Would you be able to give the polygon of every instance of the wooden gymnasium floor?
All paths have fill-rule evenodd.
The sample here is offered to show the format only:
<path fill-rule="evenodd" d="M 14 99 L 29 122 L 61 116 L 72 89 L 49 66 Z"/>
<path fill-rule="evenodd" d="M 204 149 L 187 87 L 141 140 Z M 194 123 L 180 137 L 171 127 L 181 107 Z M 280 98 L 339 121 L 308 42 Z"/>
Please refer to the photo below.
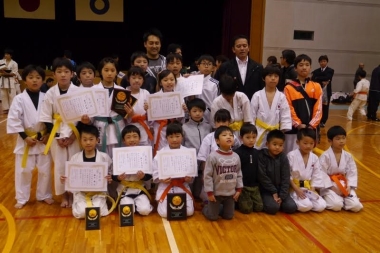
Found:
<path fill-rule="evenodd" d="M 349 122 L 345 119 L 346 110 L 331 110 L 328 124 L 322 131 L 322 141 L 318 148 L 327 149 L 326 130 L 337 123 L 347 129 L 348 135 L 347 147 L 357 160 L 359 175 L 359 188 L 357 192 L 365 208 L 360 213 L 325 211 L 321 213 L 298 213 L 291 215 L 280 213 L 274 216 L 261 213 L 254 213 L 247 215 L 236 212 L 232 221 L 221 220 L 214 222 L 207 221 L 201 213 L 199 202 L 197 205 L 195 215 L 186 221 L 170 222 L 160 218 L 156 211 L 147 217 L 135 216 L 135 226 L 119 228 L 116 211 L 107 217 L 101 218 L 101 230 L 86 232 L 84 221 L 73 218 L 70 209 L 62 209 L 57 202 L 50 206 L 35 200 L 35 175 L 31 200 L 23 209 L 17 210 L 13 207 L 15 203 L 14 176 L 14 156 L 12 152 L 16 136 L 6 135 L 6 115 L 0 115 L 0 150 L 1 156 L 0 179 L 0 220 L 0 248 L 7 252 L 40 252 L 176 252 L 380 252 L 380 194 L 380 146 L 380 123 L 368 122 L 365 118 L 355 115 L 355 121 Z"/>

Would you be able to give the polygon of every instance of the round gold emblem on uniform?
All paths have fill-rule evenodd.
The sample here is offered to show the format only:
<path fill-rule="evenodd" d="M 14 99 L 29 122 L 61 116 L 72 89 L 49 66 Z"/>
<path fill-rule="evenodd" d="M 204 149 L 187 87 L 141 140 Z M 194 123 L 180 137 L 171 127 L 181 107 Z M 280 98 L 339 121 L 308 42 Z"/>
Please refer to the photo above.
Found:
<path fill-rule="evenodd" d="M 182 202 L 182 201 L 181 197 L 177 196 L 174 196 L 172 200 L 172 203 L 177 206 L 179 206 Z"/>
<path fill-rule="evenodd" d="M 126 99 L 126 94 L 122 92 L 118 92 L 117 95 L 117 99 L 122 101 Z"/>
<path fill-rule="evenodd" d="M 97 216 L 97 211 L 95 209 L 91 209 L 89 212 L 89 217 L 93 218 Z"/>
<path fill-rule="evenodd" d="M 131 211 L 129 206 L 125 206 L 125 208 L 124 206 L 122 210 L 123 214 L 127 214 L 126 215 L 130 213 Z"/>

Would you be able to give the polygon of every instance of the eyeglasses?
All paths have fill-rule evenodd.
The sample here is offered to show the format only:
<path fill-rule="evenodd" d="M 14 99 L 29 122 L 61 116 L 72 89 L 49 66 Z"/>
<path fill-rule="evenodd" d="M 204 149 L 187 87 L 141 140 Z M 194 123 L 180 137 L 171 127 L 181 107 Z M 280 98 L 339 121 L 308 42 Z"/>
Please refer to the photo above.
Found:
<path fill-rule="evenodd" d="M 206 63 L 203 62 L 199 64 L 207 67 L 213 66 L 212 65 L 214 64 L 210 63 Z"/>

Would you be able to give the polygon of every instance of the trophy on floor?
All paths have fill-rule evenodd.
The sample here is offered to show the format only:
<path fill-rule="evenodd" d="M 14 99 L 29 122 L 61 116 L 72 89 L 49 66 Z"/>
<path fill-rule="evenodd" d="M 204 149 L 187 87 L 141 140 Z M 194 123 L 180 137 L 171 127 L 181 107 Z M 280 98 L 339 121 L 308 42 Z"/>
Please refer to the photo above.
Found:
<path fill-rule="evenodd" d="M 99 230 L 100 228 L 100 207 L 87 207 L 85 210 L 85 220 L 86 230 Z"/>
<path fill-rule="evenodd" d="M 120 204 L 119 207 L 119 223 L 120 227 L 129 226 L 134 226 L 134 205 L 132 204 L 126 204 L 124 205 Z"/>
<path fill-rule="evenodd" d="M 186 220 L 187 218 L 186 194 L 187 193 L 168 193 L 167 196 L 167 220 Z"/>

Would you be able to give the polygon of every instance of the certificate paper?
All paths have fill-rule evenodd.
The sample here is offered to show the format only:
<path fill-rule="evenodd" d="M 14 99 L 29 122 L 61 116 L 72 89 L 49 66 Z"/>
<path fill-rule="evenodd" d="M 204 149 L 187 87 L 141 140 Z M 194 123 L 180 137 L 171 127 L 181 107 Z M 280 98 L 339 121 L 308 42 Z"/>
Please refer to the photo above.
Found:
<path fill-rule="evenodd" d="M 109 97 L 109 93 L 107 89 L 94 89 L 92 90 L 93 92 L 95 97 L 98 113 L 96 116 L 104 117 L 108 117 L 109 115 L 109 103 L 108 101 Z"/>
<path fill-rule="evenodd" d="M 162 150 L 157 152 L 158 164 L 158 169 L 159 179 L 178 178 L 188 176 L 193 177 L 197 176 L 197 164 L 196 151 L 193 147 L 188 149 Z"/>
<path fill-rule="evenodd" d="M 180 92 L 183 97 L 185 97 L 193 95 L 198 95 L 202 94 L 203 85 L 204 75 L 192 75 L 186 78 L 185 77 L 179 78 L 176 86 L 175 91 Z"/>
<path fill-rule="evenodd" d="M 83 88 L 78 91 L 71 93 L 65 94 L 57 97 L 56 99 L 59 113 L 61 117 L 63 122 L 68 123 L 78 121 L 80 121 L 82 116 L 86 114 L 90 117 L 98 116 L 98 112 L 96 100 L 92 89 Z"/>
<path fill-rule="evenodd" d="M 107 191 L 107 181 L 105 178 L 108 174 L 108 163 L 104 162 L 72 162 L 68 161 L 65 165 L 65 173 L 66 179 L 65 186 L 65 190 L 74 192 L 79 191 L 89 192 L 92 191 L 98 192 Z"/>
<path fill-rule="evenodd" d="M 119 175 L 123 173 L 128 174 L 137 174 L 138 171 L 141 171 L 147 174 L 152 174 L 152 146 L 133 146 L 135 147 L 113 148 L 113 172 L 115 175 Z"/>
<path fill-rule="evenodd" d="M 148 116 L 148 121 L 167 119 L 177 118 L 184 117 L 184 112 L 182 108 L 183 100 L 181 94 L 178 92 L 166 92 L 164 93 L 160 93 L 150 94 L 148 97 L 148 105 L 149 109 L 147 110 Z"/>

